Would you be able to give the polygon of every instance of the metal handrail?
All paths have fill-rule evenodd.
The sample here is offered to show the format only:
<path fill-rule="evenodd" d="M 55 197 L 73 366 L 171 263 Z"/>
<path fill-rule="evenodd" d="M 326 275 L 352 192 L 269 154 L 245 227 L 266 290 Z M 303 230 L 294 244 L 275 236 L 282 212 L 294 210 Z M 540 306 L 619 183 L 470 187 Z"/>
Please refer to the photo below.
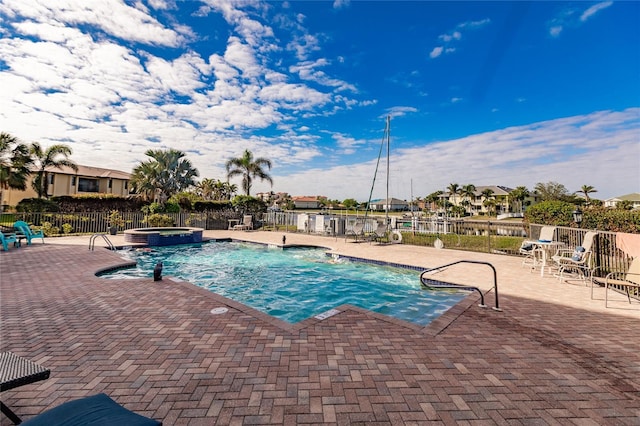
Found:
<path fill-rule="evenodd" d="M 423 275 L 451 266 L 462 263 L 481 264 L 489 266 L 493 270 L 495 301 L 495 306 L 491 309 L 498 311 L 503 311 L 499 306 L 499 302 L 497 280 L 497 272 L 494 266 L 490 263 L 482 261 L 466 260 L 460 260 L 436 267 L 424 270 L 420 275 L 420 282 L 423 287 L 440 288 L 453 288 L 471 291 L 477 291 L 481 297 L 481 303 L 479 306 L 484 308 L 487 307 L 484 301 L 484 296 L 482 292 L 478 287 L 461 285 L 453 283 L 448 283 L 443 281 L 426 278 Z M 437 280 L 439 284 L 429 285 L 428 281 L 432 283 Z"/>
<path fill-rule="evenodd" d="M 108 238 L 106 234 L 102 233 L 95 233 L 90 237 L 89 246 L 89 250 L 94 250 L 95 244 L 95 239 L 98 237 L 102 237 L 105 242 L 106 242 L 109 249 L 114 251 L 117 249 L 116 248 Z"/>

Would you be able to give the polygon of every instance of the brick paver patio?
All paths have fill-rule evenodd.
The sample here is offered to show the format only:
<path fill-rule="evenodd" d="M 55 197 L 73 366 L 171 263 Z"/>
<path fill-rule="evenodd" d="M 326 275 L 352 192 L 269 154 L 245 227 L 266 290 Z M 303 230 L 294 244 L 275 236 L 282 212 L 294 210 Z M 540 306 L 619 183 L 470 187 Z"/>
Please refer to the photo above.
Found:
<path fill-rule="evenodd" d="M 106 280 L 94 276 L 95 271 L 123 262 L 115 253 L 100 249 L 89 251 L 86 237 L 78 238 L 82 245 L 67 245 L 71 240 L 53 240 L 0 253 L 0 352 L 9 350 L 51 368 L 50 379 L 1 393 L 1 399 L 25 420 L 70 399 L 104 392 L 129 409 L 172 425 L 253 424 L 613 424 L 640 425 L 640 303 L 615 295 L 612 307 L 604 310 L 603 292 L 596 288 L 594 301 L 584 283 L 564 283 L 523 269 L 518 258 L 396 245 L 386 247 L 290 234 L 287 243 L 313 243 L 347 254 L 431 267 L 450 259 L 468 258 L 489 260 L 498 268 L 502 312 L 481 309 L 472 295 L 425 329 L 349 306 L 339 307 L 340 313 L 322 321 L 313 318 L 291 326 L 182 281 Z M 278 233 L 240 232 L 210 232 L 208 236 L 226 236 L 278 243 Z M 486 271 L 463 268 L 449 273 L 470 279 L 488 291 L 491 284 Z M 217 315 L 210 312 L 215 307 L 229 307 L 229 312 Z M 494 305 L 492 292 L 486 297 L 490 306 Z M 10 424 L 3 415 L 0 424 Z"/>

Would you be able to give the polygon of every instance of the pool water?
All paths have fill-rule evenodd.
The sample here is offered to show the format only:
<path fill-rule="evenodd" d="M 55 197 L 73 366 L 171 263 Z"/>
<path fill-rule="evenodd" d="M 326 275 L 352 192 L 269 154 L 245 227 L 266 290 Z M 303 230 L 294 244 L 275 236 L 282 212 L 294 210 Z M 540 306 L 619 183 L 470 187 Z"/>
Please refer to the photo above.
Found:
<path fill-rule="evenodd" d="M 235 242 L 211 242 L 206 244 L 158 247 L 149 252 L 126 251 L 121 253 L 127 258 L 137 262 L 136 268 L 119 269 L 100 276 L 108 278 L 129 278 L 152 277 L 154 267 L 158 261 L 163 261 L 163 276 L 174 276 L 239 302 L 290 323 L 294 323 L 325 312 L 342 304 L 349 304 L 407 321 L 422 325 L 426 325 L 465 297 L 467 293 L 458 291 L 428 290 L 421 289 L 418 271 L 344 260 L 335 260 L 326 254 L 324 249 L 303 247 L 282 249 L 258 244 Z"/>

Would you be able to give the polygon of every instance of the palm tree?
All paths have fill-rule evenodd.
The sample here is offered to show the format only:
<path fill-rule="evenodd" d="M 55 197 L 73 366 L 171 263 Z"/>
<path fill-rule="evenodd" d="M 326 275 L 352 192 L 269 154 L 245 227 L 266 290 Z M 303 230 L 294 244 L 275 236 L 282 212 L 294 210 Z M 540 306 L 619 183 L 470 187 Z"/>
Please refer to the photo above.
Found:
<path fill-rule="evenodd" d="M 450 183 L 448 187 L 447 188 L 450 194 L 452 204 L 455 200 L 455 195 L 457 195 L 458 194 L 460 189 L 460 185 L 456 183 Z"/>
<path fill-rule="evenodd" d="M 140 164 L 134 168 L 131 182 L 134 190 L 148 200 L 154 198 L 163 203 L 171 196 L 180 192 L 188 189 L 196 184 L 195 179 L 200 174 L 185 157 L 185 153 L 181 151 L 173 149 L 166 150 L 147 150 L 145 153 L 150 159 Z"/>
<path fill-rule="evenodd" d="M 487 209 L 489 216 L 493 215 L 494 212 L 497 204 L 496 200 L 491 198 L 486 198 L 483 202 L 483 204 Z"/>
<path fill-rule="evenodd" d="M 209 178 L 205 178 L 196 185 L 196 193 L 206 201 L 210 201 L 214 199 L 216 188 L 216 183 L 220 181 L 213 179 Z"/>
<path fill-rule="evenodd" d="M 159 173 L 157 170 L 157 164 L 149 161 L 140 164 L 134 168 L 130 181 L 131 183 L 132 192 L 135 193 L 145 201 L 153 201 L 156 194 L 157 183 L 156 178 Z"/>
<path fill-rule="evenodd" d="M 518 186 L 508 194 L 512 197 L 513 200 L 518 202 L 519 208 L 519 212 L 522 213 L 523 211 L 523 202 L 530 194 L 529 190 L 524 186 Z"/>
<path fill-rule="evenodd" d="M 242 188 L 246 195 L 249 196 L 253 181 L 255 177 L 268 181 L 273 186 L 273 181 L 270 175 L 263 170 L 263 167 L 267 167 L 270 171 L 272 165 L 271 161 L 262 157 L 254 159 L 253 155 L 249 150 L 245 150 L 242 157 L 230 159 L 226 162 L 227 180 L 235 176 L 242 176 Z"/>
<path fill-rule="evenodd" d="M 429 203 L 429 210 L 433 210 L 436 208 L 433 208 L 439 205 L 439 203 L 440 199 L 443 192 L 442 190 L 438 190 L 428 195 L 424 198 L 425 203 Z"/>
<path fill-rule="evenodd" d="M 493 189 L 487 188 L 483 190 L 481 194 L 484 199 L 483 204 L 487 209 L 489 213 L 490 216 L 491 214 L 492 208 L 494 208 L 497 204 L 495 200 L 490 200 L 490 199 L 494 193 Z"/>
<path fill-rule="evenodd" d="M 27 186 L 27 180 L 30 173 L 30 166 L 33 161 L 29 153 L 29 148 L 27 144 L 22 143 L 15 137 L 3 131 L 0 135 L 0 200 L 2 200 L 2 191 L 10 189 L 25 190 Z M 2 207 L 0 204 L 0 212 Z"/>
<path fill-rule="evenodd" d="M 31 156 L 37 169 L 35 178 L 32 183 L 32 187 L 37 193 L 39 198 L 48 197 L 48 188 L 49 182 L 47 169 L 56 168 L 69 167 L 77 172 L 78 168 L 76 164 L 68 158 L 72 153 L 71 148 L 63 144 L 56 144 L 51 146 L 44 150 L 38 142 L 33 142 L 29 149 Z"/>
<path fill-rule="evenodd" d="M 475 195 L 476 189 L 475 185 L 471 184 L 469 184 L 462 186 L 462 187 L 459 191 L 462 197 L 466 199 L 463 205 L 468 206 L 472 205 L 471 204 L 472 199 Z M 468 212 L 471 213 L 471 211 Z"/>
<path fill-rule="evenodd" d="M 594 193 L 598 191 L 592 186 L 588 185 L 582 185 L 581 189 L 577 192 L 581 193 L 585 196 L 586 204 L 589 204 L 591 200 L 589 196 L 590 193 Z"/>

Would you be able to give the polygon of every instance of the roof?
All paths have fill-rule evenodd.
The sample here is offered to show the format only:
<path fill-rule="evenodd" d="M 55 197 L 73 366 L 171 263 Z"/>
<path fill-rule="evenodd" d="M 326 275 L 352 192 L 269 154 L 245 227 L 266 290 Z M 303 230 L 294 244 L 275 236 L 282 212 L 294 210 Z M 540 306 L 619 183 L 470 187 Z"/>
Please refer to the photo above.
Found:
<path fill-rule="evenodd" d="M 54 173 L 101 178 L 107 178 L 127 180 L 131 179 L 131 175 L 132 174 L 116 170 L 89 166 L 77 165 L 78 171 L 74 171 L 71 167 L 63 166 L 59 168 L 53 167 L 47 167 L 46 171 Z"/>
<path fill-rule="evenodd" d="M 623 195 L 607 199 L 606 201 L 612 201 L 616 200 L 621 201 L 625 201 L 640 202 L 640 193 L 632 193 L 624 195 Z"/>

